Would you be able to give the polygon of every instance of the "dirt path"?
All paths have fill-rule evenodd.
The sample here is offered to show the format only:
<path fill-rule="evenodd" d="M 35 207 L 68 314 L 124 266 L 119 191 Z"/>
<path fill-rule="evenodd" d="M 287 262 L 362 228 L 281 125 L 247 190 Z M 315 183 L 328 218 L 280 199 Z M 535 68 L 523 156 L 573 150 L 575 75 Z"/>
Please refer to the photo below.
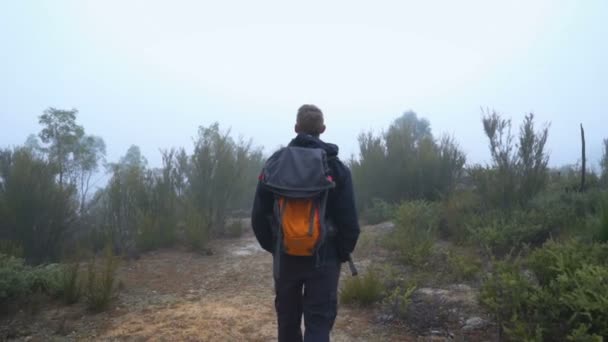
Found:
<path fill-rule="evenodd" d="M 27 325 L 17 317 L 11 324 L 23 326 L 18 339 L 30 341 L 66 340 L 103 341 L 148 341 L 276 341 L 276 322 L 273 304 L 273 292 L 270 255 L 261 250 L 251 235 L 239 239 L 214 241 L 211 246 L 214 255 L 205 256 L 185 251 L 170 250 L 154 252 L 143 255 L 139 260 L 124 262 L 119 271 L 120 289 L 119 296 L 109 311 L 94 316 L 78 305 L 69 307 L 56 305 L 44 308 Z M 402 329 L 375 323 L 374 312 L 341 306 L 331 341 L 415 341 Z"/>

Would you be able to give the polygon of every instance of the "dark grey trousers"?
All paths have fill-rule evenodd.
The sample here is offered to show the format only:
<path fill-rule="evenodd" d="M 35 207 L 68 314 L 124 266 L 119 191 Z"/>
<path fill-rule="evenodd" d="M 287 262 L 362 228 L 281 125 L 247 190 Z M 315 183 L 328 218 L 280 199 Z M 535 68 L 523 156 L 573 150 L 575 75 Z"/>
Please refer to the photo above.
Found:
<path fill-rule="evenodd" d="M 328 260 L 319 267 L 315 267 L 314 258 L 306 257 L 281 256 L 279 279 L 275 281 L 275 305 L 278 321 L 278 342 L 328 342 L 330 333 L 337 315 L 337 292 L 341 266 L 338 260 Z M 301 325 L 302 315 L 304 319 L 304 337 L 302 336 Z"/>

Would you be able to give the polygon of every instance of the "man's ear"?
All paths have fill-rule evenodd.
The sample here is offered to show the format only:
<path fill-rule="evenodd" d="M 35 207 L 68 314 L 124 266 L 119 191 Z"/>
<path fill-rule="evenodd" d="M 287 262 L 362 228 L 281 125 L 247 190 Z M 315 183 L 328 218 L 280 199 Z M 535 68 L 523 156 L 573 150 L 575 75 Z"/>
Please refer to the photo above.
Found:
<path fill-rule="evenodd" d="M 299 127 L 297 123 L 294 125 L 294 130 L 296 134 L 299 134 Z"/>
<path fill-rule="evenodd" d="M 326 127 L 327 126 L 323 125 L 319 133 L 319 134 L 323 134 L 325 132 L 326 128 Z"/>

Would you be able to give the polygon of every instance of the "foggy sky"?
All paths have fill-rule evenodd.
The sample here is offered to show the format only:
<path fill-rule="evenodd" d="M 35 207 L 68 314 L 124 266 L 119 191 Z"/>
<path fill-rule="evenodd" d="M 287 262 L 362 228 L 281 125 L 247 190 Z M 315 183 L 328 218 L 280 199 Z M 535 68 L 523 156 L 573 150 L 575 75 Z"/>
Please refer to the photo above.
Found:
<path fill-rule="evenodd" d="M 339 1 L 308 1 L 289 6 L 287 1 L 14 1 L 0 3 L 0 148 L 22 144 L 29 134 L 40 131 L 37 118 L 46 107 L 76 108 L 87 133 L 103 137 L 108 147 L 108 161 L 116 161 L 131 144 L 139 145 L 152 166 L 160 165 L 159 148 L 190 147 L 198 126 L 220 122 L 222 129 L 232 128 L 233 134 L 251 138 L 268 152 L 292 138 L 296 109 L 303 103 L 315 103 L 325 112 L 328 129 L 324 139 L 340 144 L 343 160 L 357 153 L 356 136 L 363 130 L 381 130 L 407 109 L 430 120 L 434 134 L 453 134 L 467 154 L 469 163 L 488 162 L 489 154 L 481 123 L 481 108 L 493 108 L 513 119 L 517 127 L 526 113 L 534 111 L 539 123 L 551 122 L 548 144 L 552 165 L 576 163 L 580 158 L 579 122 L 586 127 L 589 160 L 595 165 L 600 158 L 601 140 L 608 135 L 606 128 L 608 101 L 608 1 Z"/>

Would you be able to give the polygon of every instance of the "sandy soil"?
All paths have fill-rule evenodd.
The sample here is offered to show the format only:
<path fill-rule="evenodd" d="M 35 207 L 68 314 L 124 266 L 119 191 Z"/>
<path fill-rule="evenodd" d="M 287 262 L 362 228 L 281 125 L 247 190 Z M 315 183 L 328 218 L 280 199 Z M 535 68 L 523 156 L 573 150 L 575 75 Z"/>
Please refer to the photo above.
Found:
<path fill-rule="evenodd" d="M 273 292 L 271 270 L 272 257 L 260 249 L 251 235 L 238 239 L 214 241 L 210 246 L 213 254 L 208 256 L 177 250 L 168 250 L 149 253 L 136 260 L 123 262 L 119 271 L 119 293 L 110 310 L 100 314 L 91 314 L 80 304 L 67 307 L 57 303 L 46 304 L 33 316 L 23 311 L 11 318 L 0 321 L 6 336 L 23 341 L 276 341 L 276 322 L 273 304 Z M 332 337 L 332 341 L 417 341 L 402 327 L 377 323 L 373 311 L 341 306 Z M 343 278 L 349 276 L 344 268 Z"/>

